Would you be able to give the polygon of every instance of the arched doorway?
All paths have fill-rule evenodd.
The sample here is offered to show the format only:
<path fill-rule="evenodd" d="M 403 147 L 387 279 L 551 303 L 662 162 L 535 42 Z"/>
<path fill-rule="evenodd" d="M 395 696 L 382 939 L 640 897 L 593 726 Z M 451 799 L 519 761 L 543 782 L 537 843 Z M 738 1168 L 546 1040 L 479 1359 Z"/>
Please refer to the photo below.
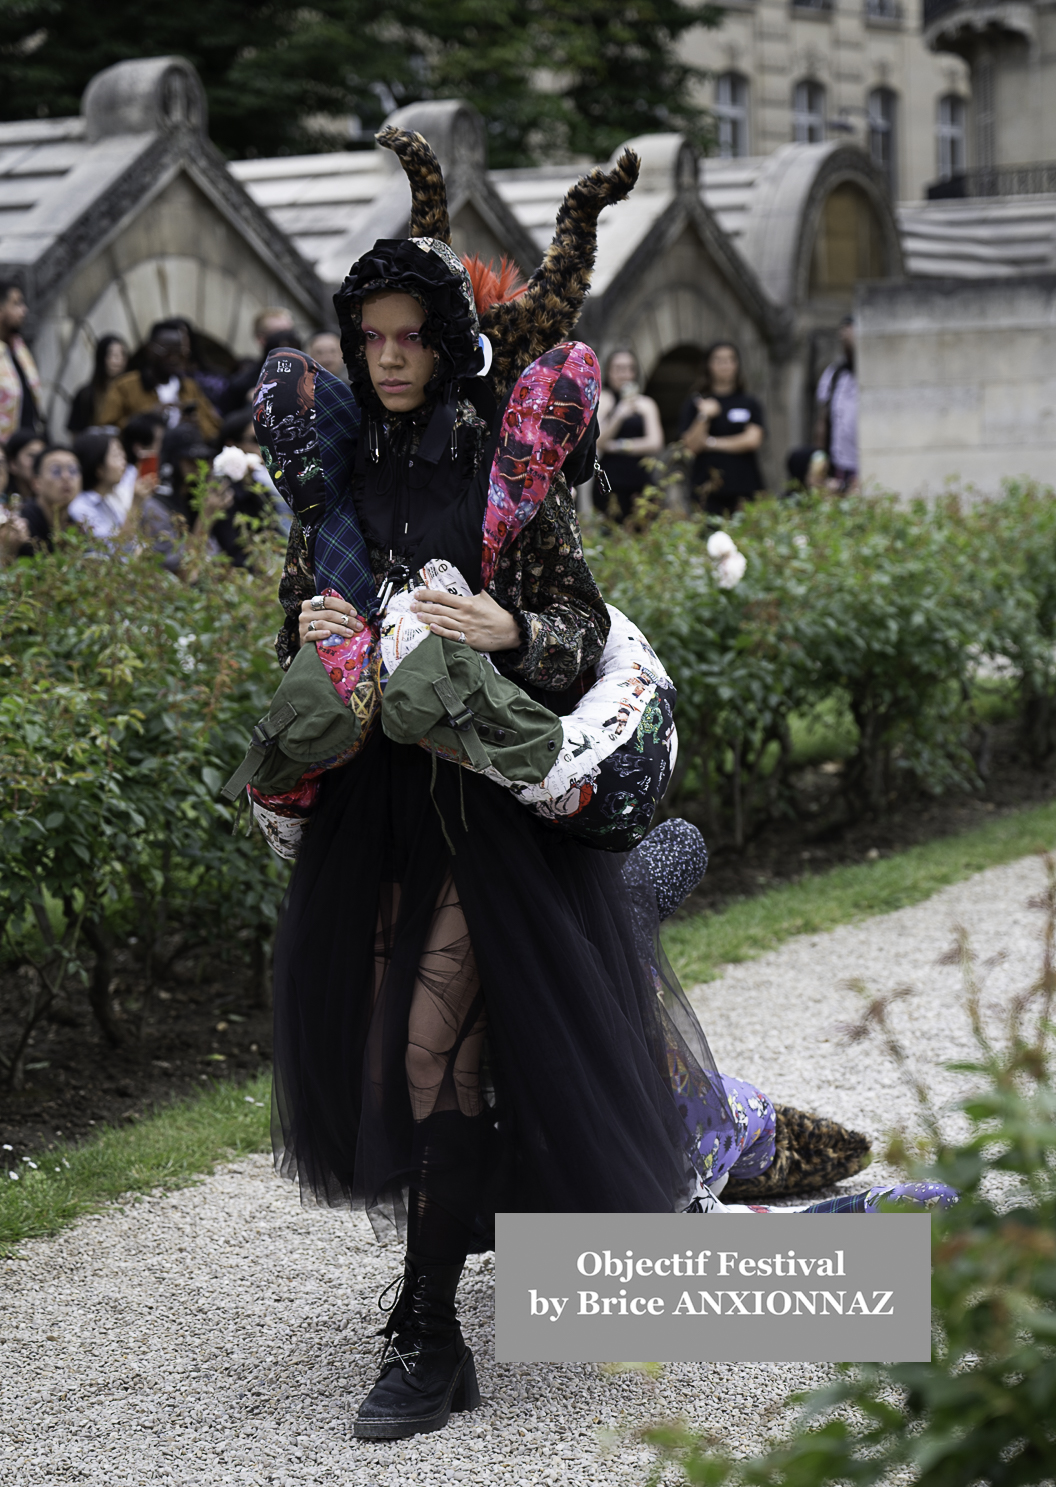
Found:
<path fill-rule="evenodd" d="M 813 244 L 810 268 L 809 295 L 845 298 L 849 304 L 855 284 L 860 281 L 885 277 L 887 269 L 883 229 L 873 203 L 861 187 L 846 180 L 833 189 L 825 200 Z"/>
<path fill-rule="evenodd" d="M 682 406 L 694 383 L 702 371 L 704 347 L 686 342 L 674 347 L 662 356 L 654 368 L 643 391 L 657 402 L 664 430 L 665 439 L 669 442 L 677 437 L 679 416 Z"/>

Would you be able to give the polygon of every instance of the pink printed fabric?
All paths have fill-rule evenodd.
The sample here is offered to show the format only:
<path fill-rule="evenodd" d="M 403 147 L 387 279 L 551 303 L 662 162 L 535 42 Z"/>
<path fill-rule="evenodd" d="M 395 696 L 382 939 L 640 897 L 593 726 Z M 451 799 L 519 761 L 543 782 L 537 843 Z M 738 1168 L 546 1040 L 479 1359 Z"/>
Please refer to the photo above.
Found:
<path fill-rule="evenodd" d="M 544 499 L 552 481 L 579 440 L 596 409 L 600 393 L 600 368 L 595 354 L 583 343 L 565 342 L 542 355 L 523 372 L 515 384 L 503 418 L 501 436 L 492 467 L 483 530 L 482 582 L 485 589 L 492 579 L 501 552 L 523 529 Z"/>
<path fill-rule="evenodd" d="M 332 638 L 317 647 L 318 653 L 341 700 L 347 705 L 353 691 L 361 679 L 374 639 L 373 633 L 367 624 L 363 629 L 351 638 L 338 640 L 335 645 Z M 335 590 L 328 588 L 322 591 L 325 597 L 340 597 Z"/>

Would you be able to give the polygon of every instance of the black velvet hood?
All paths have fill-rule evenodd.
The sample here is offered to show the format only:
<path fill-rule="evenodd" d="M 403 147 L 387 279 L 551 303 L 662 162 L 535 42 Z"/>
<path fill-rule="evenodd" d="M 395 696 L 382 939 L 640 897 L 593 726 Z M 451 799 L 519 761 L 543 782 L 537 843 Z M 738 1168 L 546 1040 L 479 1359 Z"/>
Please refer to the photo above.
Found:
<path fill-rule="evenodd" d="M 437 412 L 450 407 L 452 416 L 460 380 L 476 376 L 484 366 L 484 352 L 480 344 L 480 329 L 469 274 L 451 246 L 436 239 L 422 237 L 396 240 L 379 240 L 351 269 L 334 300 L 351 387 L 358 404 L 369 415 L 380 419 L 387 416 L 370 380 L 361 330 L 363 299 L 380 290 L 410 294 L 421 306 L 426 314 L 421 330 L 423 342 L 438 353 L 437 370 L 425 389 L 429 399 L 437 402 Z M 440 421 L 448 425 L 446 414 Z"/>

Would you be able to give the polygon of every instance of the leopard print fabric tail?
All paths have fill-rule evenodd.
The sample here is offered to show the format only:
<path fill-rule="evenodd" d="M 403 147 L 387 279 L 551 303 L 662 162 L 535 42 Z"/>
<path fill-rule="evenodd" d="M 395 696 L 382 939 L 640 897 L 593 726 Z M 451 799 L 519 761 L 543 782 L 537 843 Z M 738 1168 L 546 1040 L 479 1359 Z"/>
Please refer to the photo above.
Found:
<path fill-rule="evenodd" d="M 412 133 L 390 125 L 375 135 L 377 143 L 393 151 L 398 157 L 410 184 L 412 203 L 409 234 L 413 238 L 429 237 L 450 245 L 451 235 L 446 189 L 440 164 L 432 148 L 420 133 Z"/>
<path fill-rule="evenodd" d="M 624 199 L 636 183 L 640 168 L 639 156 L 630 150 L 623 152 L 612 171 L 595 168 L 569 189 L 558 213 L 554 237 L 523 295 L 493 307 L 481 317 L 481 329 L 495 347 L 491 378 L 498 401 L 502 402 L 523 370 L 546 351 L 568 338 L 578 319 L 588 289 L 595 262 L 598 218 L 603 208 Z"/>

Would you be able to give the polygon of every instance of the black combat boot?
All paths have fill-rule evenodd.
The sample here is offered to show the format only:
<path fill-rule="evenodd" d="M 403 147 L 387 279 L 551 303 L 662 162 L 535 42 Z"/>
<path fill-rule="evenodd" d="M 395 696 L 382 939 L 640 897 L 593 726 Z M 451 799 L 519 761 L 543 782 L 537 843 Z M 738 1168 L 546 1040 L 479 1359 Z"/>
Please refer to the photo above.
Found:
<path fill-rule="evenodd" d="M 401 1290 L 382 1335 L 387 1338 L 377 1382 L 361 1405 L 353 1427 L 357 1438 L 394 1439 L 440 1430 L 448 1423 L 451 1412 L 475 1410 L 480 1400 L 472 1352 L 464 1342 L 457 1319 L 454 1297 L 464 1265 L 438 1265 L 422 1262 L 408 1252 Z"/>

